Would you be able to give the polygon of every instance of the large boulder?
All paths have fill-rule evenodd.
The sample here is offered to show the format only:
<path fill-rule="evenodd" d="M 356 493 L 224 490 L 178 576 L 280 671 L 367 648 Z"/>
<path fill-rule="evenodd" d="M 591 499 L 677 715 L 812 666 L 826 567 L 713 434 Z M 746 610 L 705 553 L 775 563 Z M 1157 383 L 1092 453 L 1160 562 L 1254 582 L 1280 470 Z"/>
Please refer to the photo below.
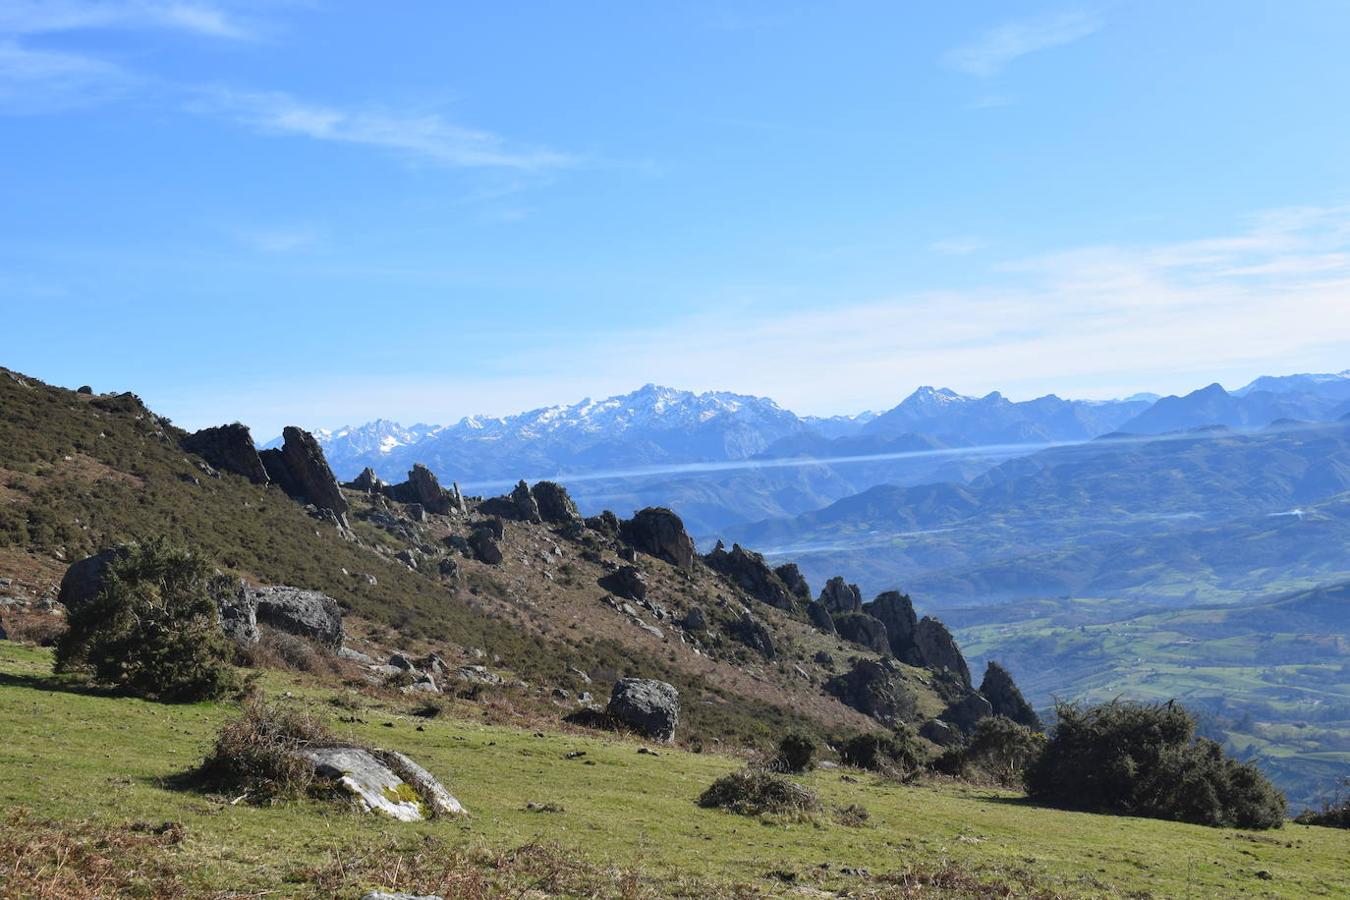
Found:
<path fill-rule="evenodd" d="M 848 584 L 842 576 L 835 576 L 828 580 L 817 600 L 833 615 L 843 613 L 860 612 L 862 607 L 861 593 L 857 585 Z"/>
<path fill-rule="evenodd" d="M 1024 697 L 1008 671 L 997 663 L 990 660 L 978 692 L 990 703 L 994 715 L 1000 715 L 1036 731 L 1044 730 L 1042 724 L 1034 710 Z"/>
<path fill-rule="evenodd" d="M 285 586 L 267 586 L 247 589 L 247 595 L 256 607 L 256 620 L 278 630 L 308 638 L 335 653 L 342 647 L 343 629 L 341 611 L 337 601 L 320 592 Z"/>
<path fill-rule="evenodd" d="M 695 546 L 680 517 L 668 508 L 649 507 L 637 512 L 632 519 L 623 521 L 620 525 L 620 537 L 635 549 L 663 560 L 681 569 L 691 569 L 695 558 Z"/>
<path fill-rule="evenodd" d="M 584 521 L 585 527 L 600 534 L 604 537 L 614 539 L 619 536 L 620 528 L 620 522 L 617 516 L 610 510 L 603 510 L 599 515 L 587 517 Z"/>
<path fill-rule="evenodd" d="M 579 511 L 566 489 L 561 485 L 551 481 L 538 481 L 531 489 L 539 514 L 543 521 L 555 524 L 568 524 L 581 521 Z"/>
<path fill-rule="evenodd" d="M 785 563 L 775 568 L 774 572 L 787 588 L 791 594 L 803 603 L 809 603 L 812 598 L 809 585 L 796 563 Z"/>
<path fill-rule="evenodd" d="M 658 680 L 631 678 L 622 678 L 614 685 L 607 708 L 609 716 L 648 737 L 663 742 L 672 742 L 679 720 L 679 694 L 672 685 Z"/>
<path fill-rule="evenodd" d="M 283 431 L 283 447 L 263 451 L 260 456 L 268 475 L 288 496 L 331 512 L 343 528 L 348 527 L 347 516 L 349 507 L 318 443 L 310 433 L 294 426 L 287 426 Z"/>
<path fill-rule="evenodd" d="M 848 706 L 889 726 L 897 724 L 912 716 L 915 710 L 915 697 L 904 684 L 893 664 L 888 660 L 876 661 L 868 659 L 857 659 L 848 673 L 830 679 L 826 684 L 826 690 Z"/>
<path fill-rule="evenodd" d="M 372 493 L 377 494 L 382 493 L 388 488 L 371 467 L 367 466 L 361 472 L 353 481 L 350 486 L 355 490 L 365 493 Z"/>
<path fill-rule="evenodd" d="M 731 629 L 732 635 L 739 641 L 759 653 L 767 659 L 771 660 L 776 657 L 776 649 L 771 633 L 765 624 L 747 611 L 734 623 Z"/>
<path fill-rule="evenodd" d="M 644 601 L 647 594 L 647 582 L 641 570 L 634 566 L 623 566 L 615 571 L 599 579 L 600 586 L 618 596 L 638 602 Z"/>
<path fill-rule="evenodd" d="M 209 589 L 216 604 L 218 621 L 221 629 L 228 638 L 240 646 L 250 646 L 257 643 L 260 637 L 257 621 L 257 604 L 240 578 L 221 575 L 212 580 Z"/>
<path fill-rule="evenodd" d="M 953 673 L 967 689 L 971 686 L 971 675 L 967 664 L 950 632 L 941 621 L 926 616 L 917 623 L 914 633 L 914 642 L 920 664 L 925 667 L 937 670 L 947 670 Z"/>
<path fill-rule="evenodd" d="M 491 528 L 485 525 L 480 525 L 472 531 L 467 540 L 468 545 L 476 559 L 488 565 L 496 565 L 502 562 L 504 557 L 496 536 Z"/>
<path fill-rule="evenodd" d="M 820 602 L 812 601 L 807 606 L 807 616 L 810 623 L 818 630 L 831 635 L 836 634 L 837 630 L 830 612 Z"/>
<path fill-rule="evenodd" d="M 918 621 L 909 597 L 896 591 L 886 591 L 876 597 L 871 603 L 864 607 L 864 611 L 882 622 L 885 626 L 891 653 L 897 658 L 904 662 L 914 665 L 921 663 L 914 645 L 914 632 Z"/>
<path fill-rule="evenodd" d="M 938 718 L 952 725 L 968 735 L 974 732 L 978 722 L 993 715 L 992 707 L 988 700 L 979 693 L 971 692 L 964 697 L 951 703 Z"/>
<path fill-rule="evenodd" d="M 200 430 L 183 438 L 180 444 L 184 450 L 202 457 L 212 467 L 243 476 L 255 484 L 266 484 L 269 478 L 247 427 L 239 422 Z"/>
<path fill-rule="evenodd" d="M 885 656 L 891 651 L 886 626 L 879 620 L 863 612 L 850 612 L 834 616 L 833 621 L 838 634 L 841 638 L 863 646 Z"/>
<path fill-rule="evenodd" d="M 543 521 L 538 503 L 526 481 L 520 480 L 510 494 L 510 498 L 515 508 L 517 518 L 530 523 L 539 523 Z"/>
<path fill-rule="evenodd" d="M 80 560 L 69 566 L 62 578 L 57 599 L 72 614 L 95 597 L 102 588 L 105 576 L 109 567 L 113 562 L 126 556 L 129 551 L 128 545 L 119 545 Z"/>
<path fill-rule="evenodd" d="M 426 770 L 401 753 L 352 747 L 329 747 L 307 748 L 297 751 L 297 755 L 313 764 L 317 775 L 335 782 L 369 811 L 381 813 L 401 821 L 417 821 L 432 816 L 460 815 L 465 811 L 457 800 Z"/>
<path fill-rule="evenodd" d="M 728 579 L 752 597 L 782 610 L 791 611 L 796 607 L 793 594 L 774 571 L 768 566 L 761 554 L 747 550 L 735 543 L 731 552 L 726 551 L 723 543 L 719 540 L 713 550 L 703 557 L 705 564 Z"/>
<path fill-rule="evenodd" d="M 420 504 L 427 512 L 443 515 L 448 514 L 452 508 L 451 498 L 441 486 L 434 473 L 424 465 L 416 462 L 408 473 L 408 480 L 402 485 L 397 486 L 399 496 L 394 498 L 410 504 Z"/>

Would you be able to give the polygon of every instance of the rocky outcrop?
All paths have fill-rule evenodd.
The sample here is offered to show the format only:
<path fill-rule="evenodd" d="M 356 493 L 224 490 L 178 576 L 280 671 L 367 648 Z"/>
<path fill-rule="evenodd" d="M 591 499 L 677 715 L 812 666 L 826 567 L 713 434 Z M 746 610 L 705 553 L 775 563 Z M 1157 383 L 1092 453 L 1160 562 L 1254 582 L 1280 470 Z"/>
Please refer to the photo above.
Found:
<path fill-rule="evenodd" d="M 510 499 L 515 507 L 516 517 L 526 522 L 539 523 L 543 521 L 538 504 L 531 489 L 525 481 L 520 480 L 510 494 Z"/>
<path fill-rule="evenodd" d="M 771 633 L 765 624 L 747 611 L 734 623 L 731 629 L 732 635 L 740 642 L 770 660 L 776 658 L 776 649 Z"/>
<path fill-rule="evenodd" d="M 285 632 L 307 638 L 334 652 L 341 648 L 343 641 L 343 628 L 341 610 L 336 600 L 320 592 L 285 586 L 268 586 L 246 589 L 247 597 L 256 605 L 256 621 Z"/>
<path fill-rule="evenodd" d="M 647 582 L 641 570 L 634 566 L 623 566 L 615 571 L 599 579 L 600 586 L 620 597 L 638 602 L 645 600 L 647 593 Z"/>
<path fill-rule="evenodd" d="M 239 422 L 200 430 L 183 438 L 180 445 L 186 451 L 200 456 L 212 467 L 237 474 L 256 484 L 267 484 L 269 478 L 247 427 Z"/>
<path fill-rule="evenodd" d="M 619 536 L 620 522 L 616 515 L 611 510 L 604 510 L 599 515 L 588 517 L 584 520 L 585 527 L 596 532 L 607 538 L 614 539 Z"/>
<path fill-rule="evenodd" d="M 968 666 L 951 634 L 943 623 L 936 619 L 926 616 L 917 623 L 914 633 L 914 642 L 920 665 L 937 670 L 945 669 L 953 673 L 967 689 L 971 686 L 971 677 Z"/>
<path fill-rule="evenodd" d="M 578 510 L 566 489 L 561 485 L 551 481 L 538 481 L 531 489 L 539 514 L 543 521 L 553 524 L 568 524 L 582 520 Z"/>
<path fill-rule="evenodd" d="M 916 615 L 909 597 L 896 591 L 886 591 L 876 597 L 871 603 L 864 607 L 864 611 L 882 622 L 885 626 L 889 642 L 890 652 L 898 659 L 912 665 L 919 665 L 920 661 L 914 642 L 914 633 L 917 623 Z"/>
<path fill-rule="evenodd" d="M 746 550 L 736 543 L 730 552 L 726 551 L 723 543 L 719 540 L 714 549 L 703 557 L 705 564 L 725 577 L 752 597 L 776 608 L 788 611 L 795 609 L 794 595 L 778 576 L 767 564 L 761 554 Z"/>
<path fill-rule="evenodd" d="M 973 733 L 978 722 L 982 719 L 987 718 L 993 714 L 991 705 L 987 699 L 978 693 L 972 692 L 964 697 L 951 703 L 938 718 L 952 725 L 968 735 Z"/>
<path fill-rule="evenodd" d="M 352 489 L 366 493 L 383 493 L 388 486 L 380 479 L 371 467 L 365 467 L 359 475 L 349 484 Z"/>
<path fill-rule="evenodd" d="M 331 512 L 343 528 L 348 528 L 347 515 L 349 508 L 320 446 L 310 433 L 294 426 L 287 426 L 283 431 L 283 448 L 264 450 L 260 456 L 268 475 L 288 496 Z"/>
<path fill-rule="evenodd" d="M 835 576 L 828 580 L 818 599 L 821 604 L 833 615 L 862 611 L 861 594 L 857 585 L 848 584 L 842 576 Z"/>
<path fill-rule="evenodd" d="M 622 678 L 614 685 L 607 708 L 608 715 L 619 722 L 654 740 L 671 743 L 678 725 L 680 704 L 678 692 L 672 685 L 658 680 L 631 678 Z"/>
<path fill-rule="evenodd" d="M 408 473 L 408 480 L 402 484 L 387 488 L 384 492 L 392 498 L 410 504 L 420 504 L 426 512 L 441 515 L 450 514 L 453 502 L 448 494 L 440 485 L 434 473 L 424 465 L 416 463 Z"/>
<path fill-rule="evenodd" d="M 863 612 L 850 612 L 834 616 L 833 621 L 838 634 L 842 638 L 865 647 L 883 655 L 890 653 L 890 647 L 886 626 L 879 620 Z"/>
<path fill-rule="evenodd" d="M 858 659 L 847 673 L 830 679 L 826 684 L 826 689 L 848 706 L 887 725 L 895 725 L 913 716 L 915 709 L 915 697 L 904 685 L 893 664 L 886 660 Z"/>
<path fill-rule="evenodd" d="M 102 588 L 105 576 L 110 565 L 115 561 L 124 557 L 129 553 L 130 545 L 119 545 L 80 560 L 68 567 L 61 580 L 57 600 L 72 614 L 95 597 Z"/>
<path fill-rule="evenodd" d="M 783 583 L 791 594 L 804 604 L 810 602 L 812 598 L 809 586 L 796 563 L 786 563 L 775 568 L 774 573 Z"/>
<path fill-rule="evenodd" d="M 619 532 L 622 539 L 637 550 L 663 560 L 681 569 L 691 569 L 695 558 L 695 546 L 679 516 L 668 508 L 648 507 L 637 512 L 632 519 L 621 522 Z"/>
<path fill-rule="evenodd" d="M 961 745 L 964 741 L 964 734 L 959 728 L 939 719 L 931 719 L 924 723 L 919 730 L 920 736 L 943 748 L 955 747 Z"/>
<path fill-rule="evenodd" d="M 1000 715 L 1036 731 L 1042 731 L 1043 727 L 1039 718 L 1016 685 L 1010 673 L 996 662 L 990 660 L 978 692 L 989 702 L 993 715 Z"/>
<path fill-rule="evenodd" d="M 814 601 L 807 604 L 807 617 L 813 627 L 827 634 L 836 634 L 837 630 L 830 613 L 823 604 Z"/>

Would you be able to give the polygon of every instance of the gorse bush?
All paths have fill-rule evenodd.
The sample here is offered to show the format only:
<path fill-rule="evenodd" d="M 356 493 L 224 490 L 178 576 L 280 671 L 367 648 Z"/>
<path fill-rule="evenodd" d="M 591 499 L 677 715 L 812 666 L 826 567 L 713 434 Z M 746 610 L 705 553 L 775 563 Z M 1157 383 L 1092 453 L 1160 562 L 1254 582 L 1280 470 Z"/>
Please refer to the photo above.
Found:
<path fill-rule="evenodd" d="M 796 731 L 785 736 L 781 741 L 773 763 L 774 768 L 784 772 L 799 773 L 807 771 L 813 767 L 815 754 L 817 749 L 815 741 L 808 735 Z"/>
<path fill-rule="evenodd" d="M 973 781 L 992 782 L 1009 787 L 1022 785 L 1026 769 L 1038 758 L 1046 743 L 1045 736 L 1003 716 L 993 716 L 980 720 L 967 745 L 946 751 L 933 763 L 934 768 L 946 774 Z"/>
<path fill-rule="evenodd" d="M 57 643 L 56 664 L 58 671 L 87 673 L 96 682 L 147 698 L 172 702 L 217 698 L 239 687 L 231 662 L 234 650 L 218 626 L 212 567 L 194 551 L 154 542 L 141 546 L 132 546 L 110 563 L 98 595 L 71 613 L 68 630 Z"/>
<path fill-rule="evenodd" d="M 765 771 L 748 769 L 729 774 L 718 779 L 698 798 L 699 805 L 708 808 L 722 808 L 741 815 L 756 816 L 763 815 L 789 817 L 805 817 L 819 812 L 823 807 L 814 792 L 780 775 Z"/>
<path fill-rule="evenodd" d="M 1062 703 L 1057 709 L 1057 723 L 1042 755 L 1027 769 L 1026 786 L 1030 797 L 1054 806 L 1108 811 L 1216 826 L 1271 828 L 1283 824 L 1286 799 L 1256 768 L 1227 757 L 1216 742 L 1195 737 L 1195 719 L 1176 703 L 1151 705 L 1116 702 L 1091 707 Z"/>
<path fill-rule="evenodd" d="M 259 804 L 298 797 L 309 791 L 314 779 L 314 766 L 297 755 L 299 751 L 309 747 L 331 746 L 337 742 L 329 730 L 307 713 L 275 703 L 255 701 L 246 704 L 242 716 L 222 727 L 212 750 L 190 779 L 202 787 L 223 791 L 238 792 L 252 803 Z"/>
<path fill-rule="evenodd" d="M 923 753 L 918 740 L 911 730 L 902 726 L 889 735 L 870 733 L 857 735 L 840 742 L 839 751 L 842 761 L 847 765 L 907 779 L 918 773 L 922 763 Z"/>

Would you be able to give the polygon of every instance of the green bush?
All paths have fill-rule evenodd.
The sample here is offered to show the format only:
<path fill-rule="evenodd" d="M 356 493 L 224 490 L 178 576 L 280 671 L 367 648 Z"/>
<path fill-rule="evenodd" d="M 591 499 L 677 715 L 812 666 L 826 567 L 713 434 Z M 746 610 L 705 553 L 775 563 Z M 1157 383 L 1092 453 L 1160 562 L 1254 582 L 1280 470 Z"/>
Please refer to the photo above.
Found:
<path fill-rule="evenodd" d="M 880 772 L 907 779 L 917 774 L 922 762 L 922 752 L 916 736 L 905 726 L 888 735 L 873 733 L 858 734 L 839 743 L 839 751 L 842 761 L 847 765 L 857 768 Z"/>
<path fill-rule="evenodd" d="M 1092 707 L 1062 704 L 1057 708 L 1057 723 L 1043 753 L 1026 772 L 1028 796 L 1053 806 L 1124 813 L 1215 826 L 1270 828 L 1283 824 L 1286 798 L 1253 766 L 1228 758 L 1214 741 L 1195 738 L 1195 719 L 1176 703 L 1150 705 L 1114 702 Z"/>
<path fill-rule="evenodd" d="M 1032 765 L 1044 749 L 1046 738 L 1041 734 L 1004 716 L 995 716 L 982 719 L 977 723 L 975 731 L 966 745 L 948 750 L 934 762 L 933 768 L 946 774 L 972 781 L 991 782 L 1010 787 L 1022 785 L 1027 768 Z"/>
<path fill-rule="evenodd" d="M 213 568 L 194 551 L 156 542 L 129 548 L 126 554 L 111 562 L 98 595 L 71 613 L 68 630 L 57 643 L 56 662 L 57 671 L 86 673 L 99 684 L 160 701 L 177 702 L 218 698 L 239 687 L 232 664 L 233 650 L 217 624 L 217 606 L 211 594 Z"/>
<path fill-rule="evenodd" d="M 781 771 L 793 773 L 801 773 L 813 768 L 814 758 L 817 748 L 815 742 L 808 734 L 793 732 L 785 736 L 780 743 L 774 762 L 774 767 Z"/>

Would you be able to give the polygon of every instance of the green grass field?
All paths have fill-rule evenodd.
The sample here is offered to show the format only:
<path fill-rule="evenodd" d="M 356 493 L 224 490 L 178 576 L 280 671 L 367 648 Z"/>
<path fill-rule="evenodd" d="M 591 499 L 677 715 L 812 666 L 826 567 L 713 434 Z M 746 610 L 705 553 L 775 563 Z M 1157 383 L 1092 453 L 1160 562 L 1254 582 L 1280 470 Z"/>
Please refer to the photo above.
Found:
<path fill-rule="evenodd" d="M 401 702 L 321 685 L 301 677 L 269 673 L 264 683 L 270 697 L 286 693 L 327 717 L 338 732 L 408 753 L 435 772 L 472 813 L 467 820 L 403 824 L 308 801 L 261 809 L 177 788 L 173 779 L 202 758 L 220 724 L 238 711 L 232 704 L 163 705 L 71 691 L 51 677 L 48 651 L 0 643 L 0 805 L 30 815 L 5 821 L 11 831 L 52 820 L 68 826 L 88 819 L 126 831 L 136 823 L 178 822 L 184 839 L 158 853 L 180 873 L 189 896 L 232 891 L 247 895 L 354 896 L 372 885 L 426 892 L 444 885 L 419 883 L 426 870 L 400 862 L 432 846 L 460 852 L 486 872 L 501 864 L 502 852 L 543 843 L 559 858 L 601 874 L 598 881 L 569 882 L 547 865 L 520 873 L 503 894 L 528 895 L 528 890 L 620 896 L 773 896 L 817 888 L 861 896 L 1061 896 L 1206 897 L 1222 896 L 1329 897 L 1350 895 L 1350 833 L 1295 825 L 1255 834 L 1146 820 L 1037 809 L 1010 793 L 956 785 L 903 786 L 864 773 L 822 768 L 802 778 L 830 806 L 861 804 L 871 815 L 865 827 L 844 827 L 827 817 L 800 823 L 765 822 L 701 808 L 694 801 L 715 778 L 741 764 L 731 756 L 659 747 L 651 756 L 634 741 L 484 724 L 467 717 L 414 718 Z M 0 895 L 11 876 L 0 864 Z M 561 811 L 533 811 L 529 805 L 552 805 Z"/>

